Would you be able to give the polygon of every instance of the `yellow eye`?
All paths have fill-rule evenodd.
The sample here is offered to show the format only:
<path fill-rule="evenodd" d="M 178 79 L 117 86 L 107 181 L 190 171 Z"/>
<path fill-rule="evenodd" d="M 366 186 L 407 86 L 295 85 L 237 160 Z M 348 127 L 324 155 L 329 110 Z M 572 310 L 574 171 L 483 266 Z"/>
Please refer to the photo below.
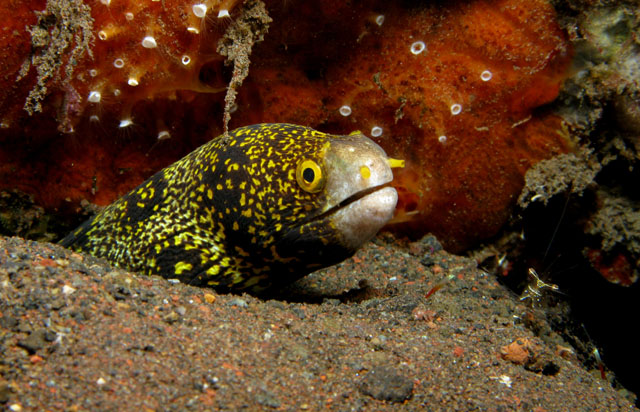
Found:
<path fill-rule="evenodd" d="M 314 160 L 304 160 L 298 164 L 296 171 L 296 178 L 298 183 L 303 190 L 313 193 L 317 192 L 323 189 L 325 178 L 321 167 Z"/>

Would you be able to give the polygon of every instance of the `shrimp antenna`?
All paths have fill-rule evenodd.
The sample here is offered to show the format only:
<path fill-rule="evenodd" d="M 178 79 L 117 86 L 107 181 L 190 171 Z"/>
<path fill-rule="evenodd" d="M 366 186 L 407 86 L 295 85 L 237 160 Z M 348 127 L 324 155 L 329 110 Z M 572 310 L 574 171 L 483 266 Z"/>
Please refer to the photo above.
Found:
<path fill-rule="evenodd" d="M 569 201 L 571 196 L 571 191 L 569 191 L 565 202 L 559 219 L 556 225 L 550 240 L 545 251 L 543 258 L 543 262 L 547 260 L 546 259 L 551 248 L 551 246 L 558 232 L 567 210 Z"/>

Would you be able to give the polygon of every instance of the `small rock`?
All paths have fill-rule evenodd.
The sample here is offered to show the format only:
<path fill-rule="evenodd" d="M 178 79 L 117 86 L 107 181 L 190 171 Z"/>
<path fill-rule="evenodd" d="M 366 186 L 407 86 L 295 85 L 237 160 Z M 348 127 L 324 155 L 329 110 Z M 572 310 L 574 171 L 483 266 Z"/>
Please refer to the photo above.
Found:
<path fill-rule="evenodd" d="M 248 307 L 248 303 L 243 299 L 239 298 L 235 298 L 228 302 L 229 306 L 237 306 L 242 308 L 246 308 Z"/>
<path fill-rule="evenodd" d="M 258 404 L 271 408 L 279 408 L 281 404 L 280 402 L 273 393 L 265 389 L 255 395 L 255 399 Z"/>
<path fill-rule="evenodd" d="M 293 307 L 291 310 L 298 318 L 302 320 L 306 318 L 306 314 L 302 308 L 297 307 Z"/>
<path fill-rule="evenodd" d="M 17 327 L 19 323 L 17 319 L 8 315 L 4 315 L 3 317 L 0 317 L 0 327 L 13 330 L 13 329 Z"/>
<path fill-rule="evenodd" d="M 0 404 L 4 404 L 9 401 L 11 393 L 13 392 L 11 387 L 10 385 L 6 383 L 2 383 L 1 385 L 0 383 Z"/>
<path fill-rule="evenodd" d="M 122 301 L 120 300 L 125 300 L 130 297 L 131 297 L 132 293 L 130 289 L 125 286 L 119 285 L 117 285 L 110 291 L 115 300 Z"/>
<path fill-rule="evenodd" d="M 32 327 L 31 326 L 28 322 L 24 321 L 21 321 L 17 326 L 15 329 L 18 332 L 30 332 L 32 331 Z"/>
<path fill-rule="evenodd" d="M 557 374 L 559 370 L 559 366 L 554 363 L 549 353 L 545 351 L 543 345 L 525 337 L 517 339 L 508 345 L 501 347 L 500 354 L 502 358 L 515 364 L 522 365 L 528 370 L 537 373 L 541 373 L 545 375 L 553 375 Z"/>
<path fill-rule="evenodd" d="M 412 396 L 413 384 L 412 380 L 404 376 L 399 374 L 392 368 L 384 366 L 379 366 L 371 370 L 360 383 L 360 390 L 363 394 L 368 395 L 378 400 L 383 400 L 393 402 L 402 402 L 408 399 Z"/>
<path fill-rule="evenodd" d="M 76 290 L 76 289 L 68 285 L 64 285 L 62 289 L 63 294 L 65 295 L 69 295 L 73 294 Z"/>
<path fill-rule="evenodd" d="M 46 345 L 46 342 L 52 342 L 55 338 L 55 334 L 53 334 L 53 338 L 50 336 L 52 334 L 45 329 L 39 329 L 30 333 L 28 337 L 18 342 L 18 346 L 24 348 L 32 354 L 41 349 Z"/>
<path fill-rule="evenodd" d="M 502 358 L 511 362 L 517 364 L 523 365 L 530 361 L 531 352 L 530 352 L 531 344 L 529 340 L 525 338 L 521 339 L 517 339 L 508 345 L 501 347 L 500 353 Z"/>
<path fill-rule="evenodd" d="M 303 360 L 307 360 L 311 355 L 308 348 L 303 345 L 298 343 L 294 343 L 288 348 L 287 352 L 287 357 L 289 361 L 294 362 L 299 362 Z"/>
<path fill-rule="evenodd" d="M 286 309 L 286 305 L 282 302 L 277 300 L 270 300 L 266 302 L 266 304 L 274 308 L 282 310 Z"/>
<path fill-rule="evenodd" d="M 409 244 L 409 253 L 421 259 L 421 263 L 425 266 L 429 267 L 435 264 L 435 259 L 434 254 L 441 251 L 443 248 L 435 236 L 429 234 L 425 236 L 420 240 L 416 242 Z"/>
<path fill-rule="evenodd" d="M 54 300 L 51 303 L 51 309 L 56 311 L 61 309 L 66 306 L 66 303 L 64 299 L 59 298 Z"/>
<path fill-rule="evenodd" d="M 180 320 L 180 315 L 174 311 L 171 311 L 171 312 L 163 317 L 163 320 L 168 323 L 171 324 L 176 322 Z"/>

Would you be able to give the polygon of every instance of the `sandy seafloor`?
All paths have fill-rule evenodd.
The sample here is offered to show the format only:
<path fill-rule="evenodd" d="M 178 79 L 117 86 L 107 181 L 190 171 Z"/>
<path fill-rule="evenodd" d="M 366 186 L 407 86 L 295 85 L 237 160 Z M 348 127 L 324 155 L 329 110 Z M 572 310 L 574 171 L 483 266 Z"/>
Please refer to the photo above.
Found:
<path fill-rule="evenodd" d="M 433 237 L 405 245 L 384 234 L 344 263 L 308 276 L 276 298 L 266 299 L 246 295 L 218 294 L 211 290 L 175 283 L 159 277 L 144 277 L 111 267 L 103 261 L 55 245 L 0 237 L 0 402 L 9 410 L 93 411 L 272 410 L 381 411 L 385 410 L 588 411 L 636 410 L 624 390 L 615 390 L 597 369 L 586 370 L 577 353 L 549 327 L 550 311 L 531 307 L 477 267 L 475 261 L 443 252 Z M 455 278 L 429 297 L 430 289 L 451 274 Z"/>

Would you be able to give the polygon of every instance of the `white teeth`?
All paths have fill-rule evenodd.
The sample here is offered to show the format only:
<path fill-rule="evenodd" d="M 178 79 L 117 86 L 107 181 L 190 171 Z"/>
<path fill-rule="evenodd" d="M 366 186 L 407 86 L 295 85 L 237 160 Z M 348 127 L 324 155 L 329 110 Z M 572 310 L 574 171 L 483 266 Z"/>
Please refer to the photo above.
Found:
<path fill-rule="evenodd" d="M 133 125 L 133 123 L 131 119 L 122 119 L 119 124 L 119 128 L 125 128 L 129 126 Z"/>
<path fill-rule="evenodd" d="M 226 18 L 230 17 L 229 11 L 226 9 L 221 9 L 220 11 L 219 9 L 218 16 L 216 17 L 221 18 Z"/>

